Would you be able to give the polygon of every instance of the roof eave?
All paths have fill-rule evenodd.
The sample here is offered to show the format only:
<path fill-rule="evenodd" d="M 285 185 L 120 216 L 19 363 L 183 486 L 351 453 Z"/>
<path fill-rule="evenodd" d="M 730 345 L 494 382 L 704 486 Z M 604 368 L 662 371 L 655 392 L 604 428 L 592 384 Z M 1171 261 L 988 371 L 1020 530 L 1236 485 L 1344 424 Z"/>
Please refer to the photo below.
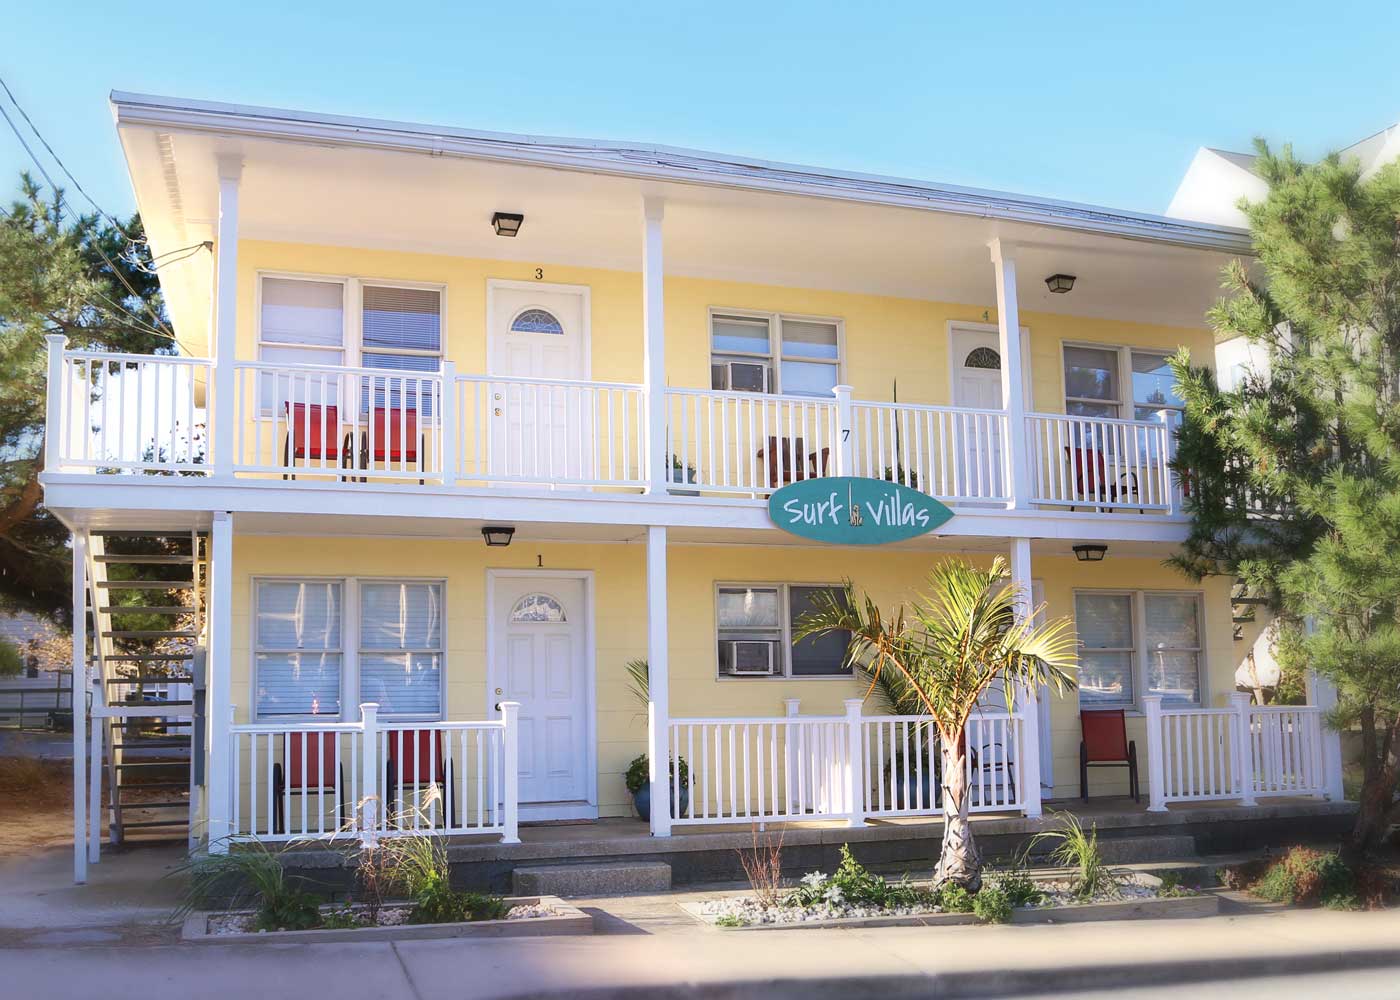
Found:
<path fill-rule="evenodd" d="M 276 140 L 308 142 L 495 161 L 641 179 L 759 191 L 916 209 L 999 220 L 1225 253 L 1250 254 L 1252 250 L 1247 231 L 1043 198 L 732 157 L 670 147 L 483 132 L 115 92 L 110 96 L 117 125 L 172 128 Z"/>

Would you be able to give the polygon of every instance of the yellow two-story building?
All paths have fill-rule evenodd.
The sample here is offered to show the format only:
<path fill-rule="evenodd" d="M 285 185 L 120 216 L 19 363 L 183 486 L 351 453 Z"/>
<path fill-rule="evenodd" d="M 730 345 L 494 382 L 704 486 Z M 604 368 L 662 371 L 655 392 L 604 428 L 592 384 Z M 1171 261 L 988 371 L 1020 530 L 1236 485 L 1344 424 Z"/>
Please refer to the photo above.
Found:
<path fill-rule="evenodd" d="M 1143 807 L 1277 795 L 1340 796 L 1338 762 L 1315 705 L 1272 715 L 1236 700 L 1231 580 L 1192 583 L 1164 564 L 1187 532 L 1182 482 L 1169 467 L 1182 409 L 1166 359 L 1180 348 L 1209 365 L 1214 343 L 1204 320 L 1224 262 L 1251 249 L 1237 229 L 1028 197 L 651 146 L 481 132 L 114 93 L 113 111 L 179 347 L 172 355 L 111 356 L 52 340 L 45 503 L 74 530 L 75 611 L 92 597 L 92 744 L 122 764 L 121 728 L 147 675 L 191 670 L 194 768 L 184 814 L 207 842 L 323 836 L 350 825 L 385 833 L 417 825 L 516 841 L 521 823 L 632 816 L 626 773 L 638 754 L 673 764 L 646 769 L 650 832 L 779 821 L 866 822 L 937 814 L 937 751 L 919 720 L 893 714 L 844 663 L 844 643 L 791 638 L 816 592 L 849 580 L 889 609 L 916 596 L 937 559 L 1002 557 L 1043 616 L 1073 618 L 1080 644 L 1076 691 L 990 699 L 968 736 L 974 811 L 1039 815 L 1046 800 L 1136 793 L 1140 767 Z M 776 527 L 767 498 L 789 484 L 828 477 L 871 478 L 937 498 L 953 515 L 933 531 L 880 547 L 822 544 Z M 140 565 L 188 566 L 186 619 L 161 636 L 124 629 L 119 592 L 142 584 Z M 84 828 L 139 826 L 119 796 L 101 804 L 93 781 Z M 122 545 L 155 534 L 166 547 Z"/>

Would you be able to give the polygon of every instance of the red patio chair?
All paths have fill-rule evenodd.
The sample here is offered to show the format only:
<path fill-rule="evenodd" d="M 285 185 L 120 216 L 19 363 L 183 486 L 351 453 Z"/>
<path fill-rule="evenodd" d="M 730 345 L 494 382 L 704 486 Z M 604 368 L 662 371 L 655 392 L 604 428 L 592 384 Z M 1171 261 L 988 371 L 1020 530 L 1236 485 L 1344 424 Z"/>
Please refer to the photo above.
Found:
<path fill-rule="evenodd" d="M 418 413 L 416 409 L 397 407 L 374 407 L 371 427 L 360 433 L 360 469 L 369 469 L 373 463 L 408 465 L 416 464 L 422 473 L 426 446 L 425 437 L 418 429 Z"/>
<path fill-rule="evenodd" d="M 1110 482 L 1102 449 L 1065 446 L 1064 451 L 1074 479 L 1076 497 L 1092 497 L 1100 502 L 1113 503 L 1120 497 L 1141 497 L 1136 472 L 1128 470 L 1120 474 L 1115 482 Z M 1072 512 L 1076 506 L 1071 505 Z"/>
<path fill-rule="evenodd" d="M 283 762 L 273 763 L 273 829 L 276 834 L 285 833 L 284 799 L 291 794 L 308 795 L 329 793 L 336 804 L 341 825 L 347 824 L 352 804 L 343 799 L 344 777 L 343 762 L 338 769 L 336 763 L 337 734 L 330 732 L 289 732 L 284 735 Z"/>
<path fill-rule="evenodd" d="M 437 788 L 441 796 L 440 813 L 444 825 L 456 826 L 455 804 L 452 794 L 452 763 L 444 756 L 441 730 L 433 729 L 388 730 L 385 745 L 386 769 L 386 799 L 390 805 L 390 818 L 402 816 L 405 811 L 403 793 Z"/>
<path fill-rule="evenodd" d="M 1088 768 L 1094 766 L 1127 767 L 1129 771 L 1130 791 L 1134 802 L 1140 802 L 1138 763 L 1135 742 L 1127 739 L 1125 713 L 1122 709 L 1110 710 L 1081 710 L 1080 778 L 1082 801 L 1088 802 Z"/>
<path fill-rule="evenodd" d="M 297 403 L 284 400 L 284 412 L 287 425 L 283 451 L 283 467 L 290 467 L 295 459 L 319 462 L 329 459 L 343 469 L 353 466 L 353 435 L 347 431 L 343 438 L 337 439 L 340 426 L 337 405 Z M 283 479 L 295 479 L 295 474 L 283 473 Z"/>

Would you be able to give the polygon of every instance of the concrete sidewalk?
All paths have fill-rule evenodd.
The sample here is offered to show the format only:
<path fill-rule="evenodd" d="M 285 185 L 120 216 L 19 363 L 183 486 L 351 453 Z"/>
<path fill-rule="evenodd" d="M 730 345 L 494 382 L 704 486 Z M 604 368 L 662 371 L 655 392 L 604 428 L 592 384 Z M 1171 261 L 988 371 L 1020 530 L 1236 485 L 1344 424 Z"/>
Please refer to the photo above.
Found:
<path fill-rule="evenodd" d="M 1054 991 L 1171 984 L 1191 985 L 1191 996 L 1212 995 L 1236 977 L 1390 968 L 1400 985 L 1400 913 L 1283 912 L 1193 920 L 1047 926 L 729 932 L 679 925 L 659 934 L 643 928 L 591 937 L 304 945 L 35 946 L 0 951 L 7 995 L 115 1000 L 197 996 L 300 1000 L 329 996 L 421 1000 L 593 995 L 650 997 L 757 996 L 765 997 L 1014 996 Z"/>

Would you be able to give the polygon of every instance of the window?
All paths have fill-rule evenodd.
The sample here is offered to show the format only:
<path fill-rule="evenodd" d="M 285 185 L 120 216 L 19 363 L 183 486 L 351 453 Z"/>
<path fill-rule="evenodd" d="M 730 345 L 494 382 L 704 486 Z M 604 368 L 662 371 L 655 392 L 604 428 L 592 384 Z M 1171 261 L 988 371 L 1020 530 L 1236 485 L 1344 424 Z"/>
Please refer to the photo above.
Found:
<path fill-rule="evenodd" d="M 363 281 L 351 278 L 320 279 L 265 275 L 261 277 L 258 352 L 259 360 L 296 366 L 306 364 L 359 367 L 411 372 L 439 372 L 442 359 L 442 293 L 440 289 Z M 290 380 L 272 377 L 261 380 L 262 408 L 266 413 L 290 397 Z M 298 380 L 295 393 L 313 403 L 321 401 L 322 383 L 317 380 Z M 346 302 L 359 302 L 359 323 L 346 324 Z M 339 378 L 327 379 L 324 393 L 332 398 L 342 390 Z M 360 390 L 360 411 L 368 412 L 370 387 L 365 383 Z M 375 405 L 384 406 L 385 388 L 381 385 L 375 389 Z M 418 389 L 410 382 L 407 391 L 412 396 Z M 391 386 L 395 406 L 399 389 Z"/>
<path fill-rule="evenodd" d="M 768 585 L 720 585 L 717 590 L 718 668 L 721 676 L 850 676 L 851 670 L 843 663 L 850 636 L 845 633 L 809 638 L 795 643 L 792 637 L 798 619 L 814 609 L 818 592 L 841 589 L 830 585 Z"/>
<path fill-rule="evenodd" d="M 1127 416 L 1137 420 L 1154 420 L 1165 409 L 1173 427 L 1179 426 L 1184 404 L 1177 391 L 1167 352 L 1113 347 L 1096 347 L 1066 344 L 1064 348 L 1066 414 L 1115 418 Z"/>
<path fill-rule="evenodd" d="M 256 584 L 255 659 L 256 713 L 261 717 L 329 715 L 335 719 L 341 712 L 340 695 L 344 656 L 342 638 L 343 584 L 339 581 L 261 581 Z"/>
<path fill-rule="evenodd" d="M 761 315 L 716 312 L 711 315 L 712 341 L 712 389 L 829 397 L 840 379 L 840 323 L 836 321 L 775 314 Z"/>
<path fill-rule="evenodd" d="M 364 702 L 377 702 L 382 717 L 441 718 L 445 649 L 443 634 L 444 584 L 440 581 L 409 581 L 353 578 L 342 580 L 263 579 L 255 583 L 255 706 L 257 717 L 310 716 L 340 717 L 346 700 L 352 708 Z M 358 639 L 345 642 L 344 610 L 347 601 L 354 612 L 349 629 Z M 344 689 L 355 693 L 353 699 L 340 697 Z"/>
<path fill-rule="evenodd" d="M 360 615 L 359 684 L 361 701 L 379 703 L 381 715 L 438 718 L 441 714 L 443 650 L 442 635 L 442 583 L 365 581 L 360 586 Z"/>
<path fill-rule="evenodd" d="M 1161 696 L 1166 704 L 1200 704 L 1201 660 L 1200 596 L 1196 594 L 1130 591 L 1126 592 L 1080 592 L 1075 594 L 1075 614 L 1079 643 L 1079 700 L 1083 707 L 1134 707 L 1139 704 L 1140 694 Z"/>
<path fill-rule="evenodd" d="M 527 594 L 519 600 L 512 609 L 510 619 L 511 623 L 541 623 L 550 624 L 567 622 L 562 604 L 550 595 L 542 593 Z"/>

